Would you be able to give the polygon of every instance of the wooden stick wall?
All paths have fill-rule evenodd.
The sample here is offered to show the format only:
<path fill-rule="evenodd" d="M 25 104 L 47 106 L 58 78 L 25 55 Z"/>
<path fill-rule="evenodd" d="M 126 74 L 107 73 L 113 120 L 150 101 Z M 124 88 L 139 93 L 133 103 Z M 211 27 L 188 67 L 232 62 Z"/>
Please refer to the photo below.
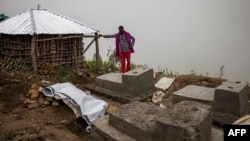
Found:
<path fill-rule="evenodd" d="M 38 35 L 32 35 L 37 37 L 34 39 L 35 45 L 35 59 L 37 63 L 41 62 L 45 62 L 50 64 L 53 66 L 65 66 L 65 65 L 69 66 L 76 67 L 81 65 L 83 61 L 83 35 L 77 34 L 76 36 L 75 34 L 57 35 L 40 34 Z M 32 64 L 31 53 L 32 40 L 32 36 L 28 35 L 8 35 L 4 34 L 2 35 L 3 50 L 3 55 L 9 56 L 12 57 L 21 57 L 28 63 Z"/>

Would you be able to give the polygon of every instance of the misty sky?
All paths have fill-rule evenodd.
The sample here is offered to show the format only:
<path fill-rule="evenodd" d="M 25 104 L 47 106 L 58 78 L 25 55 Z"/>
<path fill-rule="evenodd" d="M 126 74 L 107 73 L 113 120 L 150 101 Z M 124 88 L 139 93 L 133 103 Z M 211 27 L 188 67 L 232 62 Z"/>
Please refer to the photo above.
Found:
<path fill-rule="evenodd" d="M 103 1 L 99 0 L 7 0 L 0 0 L 0 13 L 4 13 L 10 17 L 14 16 L 19 13 L 36 7 L 39 3 L 42 8 L 51 10 L 91 26 L 99 30 L 101 34 L 115 34 L 119 25 L 123 25 L 125 29 L 131 33 L 136 38 L 135 49 L 136 52 L 132 55 L 132 63 L 146 65 L 153 68 L 156 72 L 159 68 L 164 69 L 166 68 L 174 73 L 177 72 L 180 74 L 189 74 L 192 69 L 197 73 L 205 75 L 209 72 L 209 76 L 214 76 L 219 73 L 219 68 L 225 65 L 225 78 L 234 81 L 250 81 L 250 0 L 155 0 L 107 0 Z M 107 59 L 106 55 L 110 46 L 114 50 L 115 43 L 114 39 L 108 39 L 100 38 L 99 42 L 101 54 L 103 59 Z M 93 55 L 94 51 L 94 46 L 92 46 L 85 56 L 90 59 Z"/>

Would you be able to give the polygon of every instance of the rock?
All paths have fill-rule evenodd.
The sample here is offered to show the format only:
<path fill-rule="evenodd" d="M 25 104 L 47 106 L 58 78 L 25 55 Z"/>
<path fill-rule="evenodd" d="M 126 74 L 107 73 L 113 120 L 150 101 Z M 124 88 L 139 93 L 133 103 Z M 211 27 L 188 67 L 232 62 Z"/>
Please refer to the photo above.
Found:
<path fill-rule="evenodd" d="M 15 114 L 13 115 L 15 119 L 19 120 L 24 119 L 21 115 L 17 114 Z"/>
<path fill-rule="evenodd" d="M 26 99 L 24 102 L 24 104 L 28 104 L 35 103 L 38 101 L 34 100 Z"/>
<path fill-rule="evenodd" d="M 55 121 L 48 121 L 44 124 L 51 125 L 55 124 Z"/>
<path fill-rule="evenodd" d="M 39 96 L 38 90 L 37 92 L 32 94 L 30 98 L 32 100 L 34 100 L 38 98 Z"/>
<path fill-rule="evenodd" d="M 28 93 L 30 96 L 30 100 L 36 100 L 34 99 L 38 98 L 39 94 L 38 90 L 34 89 L 30 89 L 28 92 Z"/>
<path fill-rule="evenodd" d="M 208 82 L 206 81 L 202 81 L 201 80 L 200 85 L 206 87 L 210 87 L 212 85 Z"/>
<path fill-rule="evenodd" d="M 32 103 L 29 105 L 28 106 L 29 109 L 34 109 L 39 107 L 39 105 L 36 101 L 36 103 Z"/>
<path fill-rule="evenodd" d="M 166 106 L 162 104 L 160 104 L 159 107 L 164 108 L 166 108 Z"/>
<path fill-rule="evenodd" d="M 66 124 L 67 120 L 62 120 L 61 122 L 62 124 Z"/>
<path fill-rule="evenodd" d="M 154 93 L 152 99 L 153 104 L 154 103 L 158 103 L 162 101 L 163 97 L 167 96 L 165 95 L 166 94 L 162 92 L 162 91 L 158 91 Z"/>
<path fill-rule="evenodd" d="M 40 87 L 36 84 L 32 84 L 31 89 L 33 89 L 38 90 L 39 88 Z"/>
<path fill-rule="evenodd" d="M 47 84 L 51 84 L 51 82 L 49 81 L 42 80 L 42 83 Z"/>
<path fill-rule="evenodd" d="M 54 95 L 56 96 L 54 98 L 57 100 L 62 98 L 58 95 Z"/>
<path fill-rule="evenodd" d="M 45 99 L 50 102 L 54 101 L 53 100 L 53 98 L 51 97 L 46 97 Z"/>
<path fill-rule="evenodd" d="M 56 107 L 58 107 L 60 105 L 59 102 L 55 101 L 53 101 L 51 105 L 51 106 Z"/>
<path fill-rule="evenodd" d="M 38 98 L 38 100 L 37 101 L 39 105 L 43 105 L 44 103 L 44 98 Z"/>
<path fill-rule="evenodd" d="M 50 102 L 46 100 L 44 100 L 43 104 L 46 105 L 50 105 Z"/>

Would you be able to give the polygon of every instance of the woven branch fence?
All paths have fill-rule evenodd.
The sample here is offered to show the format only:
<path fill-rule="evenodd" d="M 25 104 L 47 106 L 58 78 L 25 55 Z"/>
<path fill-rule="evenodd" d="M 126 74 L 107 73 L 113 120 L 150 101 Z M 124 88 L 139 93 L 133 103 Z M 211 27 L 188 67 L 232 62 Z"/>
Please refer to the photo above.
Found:
<path fill-rule="evenodd" d="M 59 35 L 55 34 L 51 35 L 45 34 L 33 35 L 35 36 L 27 35 L 12 35 L 2 34 L 2 41 L 1 39 L 3 50 L 2 54 L 5 56 L 14 58 L 18 57 L 19 58 L 21 57 L 23 61 L 27 64 L 32 64 L 33 66 L 37 64 L 45 62 L 53 66 L 69 66 L 77 68 L 82 65 L 83 59 L 83 49 L 84 51 L 83 42 L 83 34 L 71 34 Z M 32 46 L 34 46 L 34 56 L 32 53 Z"/>

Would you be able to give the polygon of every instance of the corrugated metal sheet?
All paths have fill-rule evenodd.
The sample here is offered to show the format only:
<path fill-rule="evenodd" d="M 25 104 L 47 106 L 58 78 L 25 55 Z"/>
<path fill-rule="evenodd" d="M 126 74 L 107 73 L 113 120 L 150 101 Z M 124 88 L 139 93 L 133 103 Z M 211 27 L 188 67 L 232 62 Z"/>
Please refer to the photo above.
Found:
<path fill-rule="evenodd" d="M 0 33 L 11 34 L 31 34 L 29 35 L 38 34 L 89 34 L 93 34 L 99 31 L 87 25 L 71 19 L 54 12 L 44 9 L 35 10 L 37 9 L 31 9 L 31 10 L 23 12 L 19 14 L 0 23 Z"/>

